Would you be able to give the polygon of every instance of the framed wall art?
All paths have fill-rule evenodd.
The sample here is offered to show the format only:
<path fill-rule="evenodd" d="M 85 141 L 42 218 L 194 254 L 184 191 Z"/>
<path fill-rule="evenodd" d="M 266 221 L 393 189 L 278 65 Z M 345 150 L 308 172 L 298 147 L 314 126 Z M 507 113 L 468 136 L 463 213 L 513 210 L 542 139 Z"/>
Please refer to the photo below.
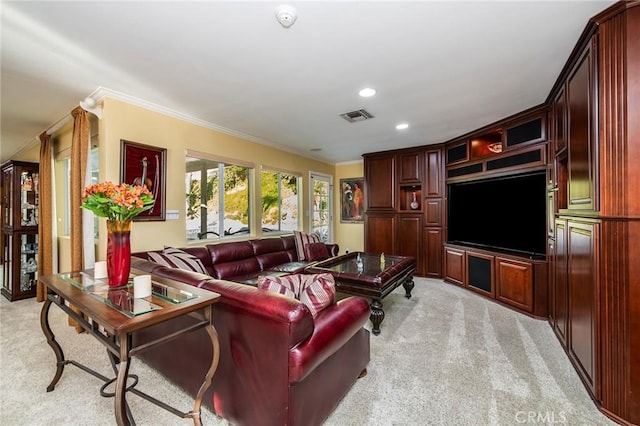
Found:
<path fill-rule="evenodd" d="M 365 207 L 364 192 L 364 177 L 354 178 L 340 179 L 340 187 L 341 223 L 360 223 L 364 221 L 364 211 Z"/>
<path fill-rule="evenodd" d="M 125 140 L 121 140 L 121 156 L 120 179 L 122 183 L 144 185 L 150 190 L 154 197 L 155 203 L 153 208 L 136 216 L 133 221 L 164 221 L 166 212 L 166 149 L 159 148 Z"/>

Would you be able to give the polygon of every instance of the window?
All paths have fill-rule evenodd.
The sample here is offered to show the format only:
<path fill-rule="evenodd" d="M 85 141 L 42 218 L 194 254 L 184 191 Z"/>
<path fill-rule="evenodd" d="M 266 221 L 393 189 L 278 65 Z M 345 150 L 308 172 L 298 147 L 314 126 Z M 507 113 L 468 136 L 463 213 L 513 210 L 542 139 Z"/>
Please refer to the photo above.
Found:
<path fill-rule="evenodd" d="M 311 232 L 319 234 L 323 242 L 329 242 L 331 239 L 332 217 L 331 213 L 332 209 L 332 180 L 331 176 L 311 173 L 310 185 L 312 189 L 312 197 L 311 201 L 312 215 Z"/>
<path fill-rule="evenodd" d="M 97 147 L 93 147 L 90 152 L 91 176 L 91 180 L 90 184 L 95 184 L 99 183 L 99 151 Z M 94 238 L 97 239 L 99 238 L 99 225 L 98 216 L 93 215 L 94 225 Z"/>
<path fill-rule="evenodd" d="M 224 161 L 196 157 L 192 155 L 186 155 L 186 235 L 187 241 L 203 239 L 218 239 L 227 236 L 247 234 L 251 233 L 250 222 L 250 175 L 253 168 Z"/>
<path fill-rule="evenodd" d="M 57 229 L 61 235 L 69 236 L 71 227 L 70 222 L 71 203 L 70 196 L 70 178 L 71 174 L 69 157 L 65 157 L 57 161 L 57 165 L 55 174 L 57 182 L 62 186 L 63 196 L 63 206 L 62 215 L 64 218 L 64 230 Z M 90 184 L 96 184 L 99 180 L 99 151 L 97 147 L 93 147 L 89 154 L 89 158 L 91 174 L 90 176 L 91 180 Z M 99 224 L 98 217 L 93 214 L 93 230 L 95 239 L 99 239 Z"/>
<path fill-rule="evenodd" d="M 299 184 L 300 178 L 293 174 L 284 173 L 275 171 L 263 170 L 261 174 L 262 206 L 262 218 L 261 223 L 263 232 L 290 232 L 298 229 L 299 203 Z"/>

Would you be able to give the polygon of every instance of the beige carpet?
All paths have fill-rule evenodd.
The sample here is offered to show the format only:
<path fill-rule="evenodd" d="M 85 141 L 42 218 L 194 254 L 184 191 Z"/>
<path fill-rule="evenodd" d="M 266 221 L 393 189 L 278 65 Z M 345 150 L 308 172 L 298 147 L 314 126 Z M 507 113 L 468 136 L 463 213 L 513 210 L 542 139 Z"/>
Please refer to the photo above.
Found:
<path fill-rule="evenodd" d="M 416 279 L 412 299 L 405 299 L 401 287 L 383 301 L 386 315 L 380 336 L 371 336 L 371 360 L 366 377 L 358 381 L 327 420 L 324 425 L 504 425 L 537 424 L 600 425 L 613 424 L 595 408 L 547 323 L 524 316 L 474 294 L 438 280 Z M 45 340 L 39 325 L 40 304 L 32 299 L 10 303 L 0 296 L 0 425 L 114 425 L 113 399 L 100 397 L 98 391 L 102 382 L 72 366 L 67 366 L 55 390 L 49 394 L 45 390 L 55 371 L 55 356 Z M 52 327 L 68 359 L 75 359 L 109 376 L 110 370 L 104 348 L 90 336 L 76 333 L 68 326 L 62 312 L 54 306 L 51 311 Z M 185 411 L 191 409 L 192 399 L 138 360 L 134 360 L 130 371 L 142 377 L 138 388 L 164 400 Z M 192 421 L 179 418 L 134 395 L 127 397 L 138 425 L 190 425 Z M 205 408 L 202 419 L 206 425 L 228 425 Z"/>

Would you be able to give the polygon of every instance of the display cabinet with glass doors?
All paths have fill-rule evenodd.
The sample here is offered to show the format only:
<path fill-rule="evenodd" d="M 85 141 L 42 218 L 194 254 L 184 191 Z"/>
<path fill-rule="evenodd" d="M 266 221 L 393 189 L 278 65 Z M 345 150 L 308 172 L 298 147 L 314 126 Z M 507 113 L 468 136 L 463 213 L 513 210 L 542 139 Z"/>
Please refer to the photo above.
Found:
<path fill-rule="evenodd" d="M 39 180 L 39 165 L 35 163 L 8 161 L 1 166 L 1 198 L 2 206 L 0 213 L 2 224 L 2 285 L 1 292 L 8 300 L 12 301 L 35 296 L 38 277 L 38 226 Z"/>

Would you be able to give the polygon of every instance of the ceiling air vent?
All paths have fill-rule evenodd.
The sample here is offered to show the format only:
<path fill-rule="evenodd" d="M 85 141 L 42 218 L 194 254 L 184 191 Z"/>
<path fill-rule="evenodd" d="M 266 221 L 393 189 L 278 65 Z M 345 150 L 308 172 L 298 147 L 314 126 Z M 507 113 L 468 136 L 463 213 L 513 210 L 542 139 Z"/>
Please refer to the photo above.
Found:
<path fill-rule="evenodd" d="M 339 115 L 350 123 L 362 121 L 373 118 L 375 117 L 372 114 L 363 109 L 358 110 L 349 112 L 341 114 Z"/>

